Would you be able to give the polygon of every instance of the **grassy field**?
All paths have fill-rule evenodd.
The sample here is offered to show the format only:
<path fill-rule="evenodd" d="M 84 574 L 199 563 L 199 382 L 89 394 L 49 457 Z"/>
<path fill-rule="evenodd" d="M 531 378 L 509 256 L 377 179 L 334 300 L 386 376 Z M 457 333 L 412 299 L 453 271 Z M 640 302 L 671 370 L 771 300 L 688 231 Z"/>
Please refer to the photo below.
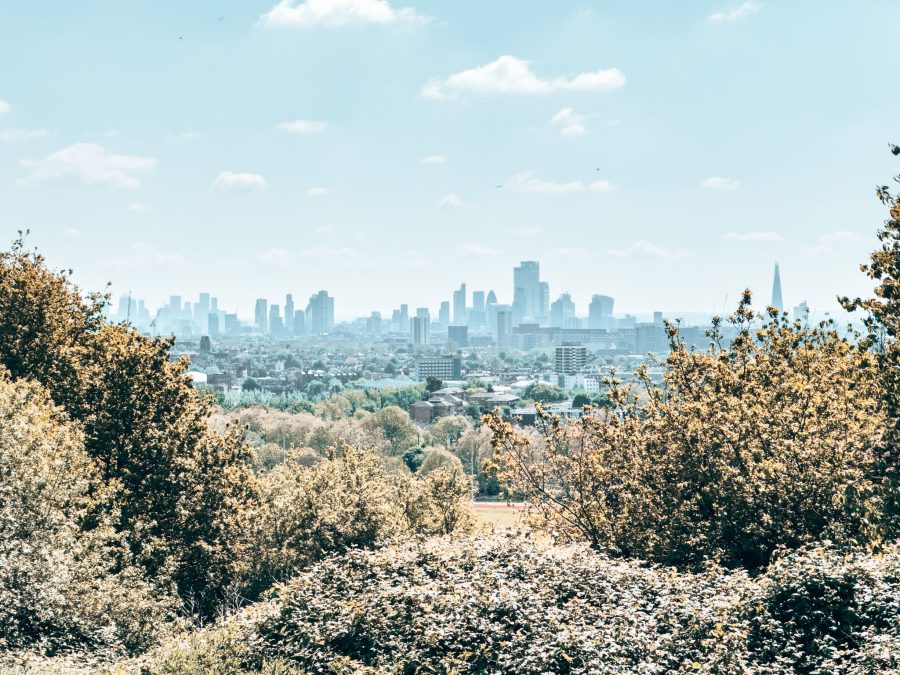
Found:
<path fill-rule="evenodd" d="M 475 503 L 472 508 L 479 530 L 496 531 L 511 529 L 521 529 L 526 527 L 523 521 L 524 510 L 520 504 L 508 505 L 504 503 Z"/>

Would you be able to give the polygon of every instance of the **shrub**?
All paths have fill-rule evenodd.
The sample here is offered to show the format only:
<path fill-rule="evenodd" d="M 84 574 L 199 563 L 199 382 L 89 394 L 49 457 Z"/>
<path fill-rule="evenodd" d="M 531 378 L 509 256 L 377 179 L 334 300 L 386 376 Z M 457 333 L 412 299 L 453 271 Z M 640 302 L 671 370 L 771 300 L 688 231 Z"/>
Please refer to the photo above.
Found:
<path fill-rule="evenodd" d="M 730 323 L 738 335 L 728 348 L 714 330 L 714 344 L 705 352 L 689 350 L 671 325 L 672 346 L 663 388 L 654 386 L 644 372 L 642 403 L 631 389 L 617 384 L 608 392 L 616 407 L 591 414 L 572 424 L 541 414 L 535 437 L 513 427 L 498 416 L 491 417 L 498 464 L 509 489 L 525 495 L 536 521 L 563 541 L 587 540 L 596 549 L 678 565 L 697 565 L 709 560 L 755 568 L 765 564 L 779 547 L 795 547 L 824 536 L 841 541 L 869 542 L 876 539 L 875 525 L 882 510 L 883 494 L 871 479 L 874 463 L 871 450 L 881 425 L 874 368 L 869 357 L 838 336 L 829 324 L 806 329 L 772 312 L 760 327 L 747 292 Z"/>

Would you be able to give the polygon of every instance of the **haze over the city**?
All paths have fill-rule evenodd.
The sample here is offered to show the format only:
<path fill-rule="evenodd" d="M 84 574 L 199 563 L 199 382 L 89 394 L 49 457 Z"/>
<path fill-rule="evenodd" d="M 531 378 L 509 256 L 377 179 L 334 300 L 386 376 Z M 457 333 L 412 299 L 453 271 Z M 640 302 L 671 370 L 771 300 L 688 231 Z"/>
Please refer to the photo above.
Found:
<path fill-rule="evenodd" d="M 509 270 L 522 260 L 539 259 L 553 299 L 568 291 L 581 309 L 598 293 L 615 297 L 617 312 L 719 311 L 747 285 L 767 301 L 775 262 L 780 262 L 786 307 L 806 300 L 812 309 L 833 310 L 836 295 L 864 294 L 869 286 L 857 266 L 874 246 L 872 223 L 883 217 L 872 188 L 893 169 L 884 147 L 895 131 L 900 92 L 885 83 L 882 68 L 895 63 L 900 31 L 900 5 L 885 0 L 856 3 L 786 1 L 441 3 L 431 0 L 119 2 L 97 0 L 78 4 L 4 3 L 0 13 L 0 231 L 9 242 L 21 228 L 54 266 L 72 268 L 82 288 L 143 297 L 152 305 L 210 290 L 247 317 L 257 297 L 307 296 L 324 287 L 335 297 L 338 317 L 363 316 L 400 305 L 437 307 L 460 284 L 497 291 L 501 304 L 513 302 Z"/>

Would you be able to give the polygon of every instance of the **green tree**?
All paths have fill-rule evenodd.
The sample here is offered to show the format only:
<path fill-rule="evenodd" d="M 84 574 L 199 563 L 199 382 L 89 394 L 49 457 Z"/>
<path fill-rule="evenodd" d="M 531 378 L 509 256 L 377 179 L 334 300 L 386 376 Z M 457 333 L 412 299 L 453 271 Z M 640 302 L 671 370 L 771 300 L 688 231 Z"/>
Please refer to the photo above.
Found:
<path fill-rule="evenodd" d="M 363 422 L 363 427 L 373 432 L 379 432 L 383 434 L 390 447 L 390 453 L 394 456 L 400 456 L 408 449 L 416 445 L 418 441 L 418 430 L 406 411 L 396 406 L 389 406 L 367 417 Z"/>
<path fill-rule="evenodd" d="M 260 385 L 255 379 L 248 377 L 243 382 L 241 386 L 243 390 L 248 391 L 255 391 L 260 389 Z"/>
<path fill-rule="evenodd" d="M 429 376 L 426 378 L 425 391 L 427 396 L 429 396 L 435 392 L 443 388 L 443 382 L 438 378 L 433 376 Z"/>
<path fill-rule="evenodd" d="M 565 401 L 568 397 L 567 392 L 563 389 L 555 385 L 537 382 L 529 384 L 523 391 L 522 397 L 527 400 L 531 400 L 540 403 L 548 403 Z"/>

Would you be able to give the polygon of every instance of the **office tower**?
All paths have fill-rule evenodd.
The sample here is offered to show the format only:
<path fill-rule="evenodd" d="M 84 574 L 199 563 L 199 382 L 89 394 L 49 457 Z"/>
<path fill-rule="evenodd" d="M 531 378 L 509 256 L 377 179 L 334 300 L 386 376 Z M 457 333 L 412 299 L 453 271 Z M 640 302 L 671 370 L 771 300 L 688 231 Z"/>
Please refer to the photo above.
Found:
<path fill-rule="evenodd" d="M 485 309 L 485 291 L 473 291 L 472 298 L 472 309 L 477 312 L 483 312 Z"/>
<path fill-rule="evenodd" d="M 272 304 L 269 308 L 269 333 L 273 335 L 281 335 L 284 331 L 284 325 L 282 321 L 280 310 L 280 306 L 276 304 Z"/>
<path fill-rule="evenodd" d="M 215 297 L 211 297 L 210 300 L 210 312 L 215 313 L 219 312 L 218 307 L 218 299 Z"/>
<path fill-rule="evenodd" d="M 614 303 L 613 297 L 602 295 L 593 295 L 589 308 L 589 319 L 588 324 L 590 329 L 600 329 L 611 330 L 612 326 L 612 318 Z"/>
<path fill-rule="evenodd" d="M 366 322 L 366 328 L 368 336 L 376 337 L 380 337 L 382 332 L 382 318 L 380 313 L 374 310 Z"/>
<path fill-rule="evenodd" d="M 210 310 L 210 293 L 204 293 L 199 294 L 198 302 L 195 307 L 194 319 L 202 329 L 203 325 L 207 321 Z"/>
<path fill-rule="evenodd" d="M 448 326 L 450 323 L 450 305 L 449 301 L 442 301 L 440 304 L 439 315 L 438 322 L 444 326 Z"/>
<path fill-rule="evenodd" d="M 257 333 L 264 334 L 268 332 L 267 299 L 263 298 L 257 298 L 255 306 L 255 329 Z"/>
<path fill-rule="evenodd" d="M 330 297 L 326 291 L 322 290 L 310 297 L 306 312 L 309 334 L 316 335 L 327 334 L 332 330 L 334 322 L 334 299 Z"/>
<path fill-rule="evenodd" d="M 215 337 L 219 337 L 219 315 L 216 313 L 209 313 L 207 316 L 207 330 L 209 335 Z"/>
<path fill-rule="evenodd" d="M 181 313 L 182 309 L 182 301 L 181 296 L 175 295 L 171 295 L 169 303 L 169 308 L 176 317 Z"/>
<path fill-rule="evenodd" d="M 236 313 L 225 313 L 224 318 L 224 330 L 227 335 L 236 336 L 240 334 L 240 322 Z"/>
<path fill-rule="evenodd" d="M 284 327 L 286 333 L 293 333 L 294 315 L 295 308 L 292 294 L 286 294 L 284 314 Z"/>
<path fill-rule="evenodd" d="M 550 327 L 562 328 L 567 327 L 567 322 L 575 318 L 575 305 L 571 298 L 570 294 L 564 293 L 551 305 L 550 312 Z"/>
<path fill-rule="evenodd" d="M 402 332 L 402 326 L 399 309 L 392 310 L 391 323 L 391 331 L 396 332 Z"/>
<path fill-rule="evenodd" d="M 211 353 L 211 341 L 209 336 L 204 335 L 200 337 L 199 349 L 200 353 Z"/>
<path fill-rule="evenodd" d="M 462 325 L 466 323 L 466 303 L 467 297 L 466 284 L 462 283 L 459 289 L 453 292 L 453 323 L 457 325 Z"/>
<path fill-rule="evenodd" d="M 302 336 L 306 334 L 305 313 L 303 310 L 295 309 L 292 328 L 294 335 L 298 336 Z"/>
<path fill-rule="evenodd" d="M 421 347 L 429 344 L 429 327 L 430 321 L 427 316 L 417 316 L 410 318 L 410 341 L 413 347 Z"/>
<path fill-rule="evenodd" d="M 540 270 L 538 261 L 522 261 L 519 266 L 514 268 L 513 317 L 514 324 L 519 324 L 526 320 L 536 323 L 547 323 L 549 311 L 549 283 L 540 281 Z"/>
<path fill-rule="evenodd" d="M 131 305 L 131 298 L 129 293 L 124 295 L 120 296 L 117 306 L 115 320 L 118 322 L 124 322 L 129 320 L 129 316 Z"/>
<path fill-rule="evenodd" d="M 399 309 L 398 322 L 397 328 L 398 332 L 402 332 L 408 329 L 409 323 L 409 317 L 408 304 L 401 304 Z"/>
<path fill-rule="evenodd" d="M 793 318 L 802 322 L 806 322 L 808 319 L 809 310 L 807 301 L 801 301 L 799 305 L 795 306 L 793 309 Z"/>
<path fill-rule="evenodd" d="M 659 325 L 663 324 L 663 313 L 660 311 L 653 311 L 653 319 L 652 323 Z"/>
<path fill-rule="evenodd" d="M 496 319 L 495 330 L 495 334 L 498 347 L 503 348 L 514 346 L 514 337 L 512 333 L 513 321 L 513 309 L 508 305 L 495 305 L 495 312 Z"/>
<path fill-rule="evenodd" d="M 426 318 L 430 320 L 430 310 L 426 307 L 420 307 L 416 309 L 416 316 L 420 318 Z"/>
<path fill-rule="evenodd" d="M 585 346 L 571 343 L 565 343 L 555 348 L 555 373 L 563 375 L 574 375 L 579 373 L 585 366 L 587 359 L 587 350 Z"/>
<path fill-rule="evenodd" d="M 492 305 L 496 305 L 498 301 L 495 293 L 492 289 L 487 293 L 486 304 L 488 306 Z"/>
<path fill-rule="evenodd" d="M 450 326 L 448 329 L 448 341 L 454 343 L 459 348 L 466 348 L 469 346 L 468 339 L 468 326 Z"/>
<path fill-rule="evenodd" d="M 777 262 L 774 269 L 774 274 L 771 306 L 775 307 L 780 312 L 784 311 L 779 265 Z"/>

